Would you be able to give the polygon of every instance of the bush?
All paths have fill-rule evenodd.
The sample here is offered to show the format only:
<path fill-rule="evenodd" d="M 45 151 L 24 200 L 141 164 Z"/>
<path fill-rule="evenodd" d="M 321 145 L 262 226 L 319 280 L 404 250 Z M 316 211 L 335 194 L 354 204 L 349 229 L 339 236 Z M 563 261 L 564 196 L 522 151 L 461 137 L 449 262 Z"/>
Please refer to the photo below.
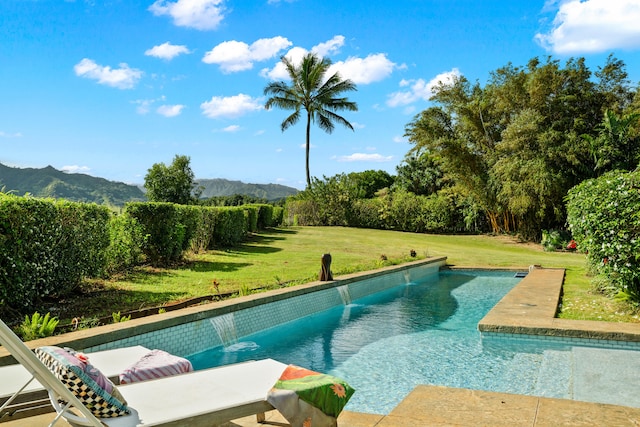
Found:
<path fill-rule="evenodd" d="M 19 309 L 31 308 L 36 301 L 48 296 L 65 295 L 77 287 L 85 277 L 94 277 L 104 273 L 105 266 L 105 251 L 109 244 L 109 235 L 106 227 L 111 214 L 107 207 L 92 204 L 85 204 L 0 194 L 0 301 Z"/>
<path fill-rule="evenodd" d="M 243 241 L 247 233 L 247 220 L 245 217 L 245 209 L 242 207 L 215 207 L 216 214 L 216 218 L 211 247 L 230 247 L 238 244 Z"/>
<path fill-rule="evenodd" d="M 258 220 L 259 208 L 254 205 L 243 205 L 245 215 L 247 222 L 247 228 L 248 232 L 254 233 L 258 231 L 259 227 L 258 226 Z"/>
<path fill-rule="evenodd" d="M 606 277 L 623 297 L 640 301 L 640 209 L 640 172 L 630 172 L 632 173 L 610 172 L 596 179 L 585 181 L 569 191 L 567 198 L 567 210 L 569 227 L 580 250 L 587 252 L 587 259 L 592 270 Z"/>
<path fill-rule="evenodd" d="M 186 245 L 185 239 L 187 226 L 183 223 L 184 215 L 177 205 L 171 203 L 157 202 L 145 203 L 144 202 L 128 203 L 125 208 L 127 213 L 141 225 L 145 238 L 142 250 L 148 261 L 154 265 L 164 265 L 182 259 Z"/>
<path fill-rule="evenodd" d="M 108 226 L 110 242 L 105 254 L 106 264 L 105 269 L 108 276 L 115 273 L 123 272 L 130 269 L 139 263 L 143 257 L 142 248 L 145 243 L 145 236 L 142 228 L 135 218 L 134 218 L 126 212 L 122 214 L 113 216 L 109 221 Z"/>
<path fill-rule="evenodd" d="M 284 207 L 278 206 L 273 206 L 271 226 L 273 227 L 277 227 L 283 225 L 284 221 L 284 211 L 285 211 Z"/>

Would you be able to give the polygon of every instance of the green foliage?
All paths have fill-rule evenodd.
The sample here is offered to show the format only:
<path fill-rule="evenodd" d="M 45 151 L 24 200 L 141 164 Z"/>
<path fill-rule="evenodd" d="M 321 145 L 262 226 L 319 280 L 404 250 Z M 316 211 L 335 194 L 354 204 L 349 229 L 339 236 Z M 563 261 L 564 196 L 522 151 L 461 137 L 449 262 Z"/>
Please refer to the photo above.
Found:
<path fill-rule="evenodd" d="M 247 230 L 252 233 L 256 232 L 258 229 L 258 215 L 259 209 L 257 206 L 243 205 L 245 215 L 247 222 Z"/>
<path fill-rule="evenodd" d="M 247 220 L 245 216 L 245 209 L 242 207 L 220 207 L 216 208 L 216 218 L 212 241 L 211 242 L 211 247 L 231 247 L 243 241 L 247 233 Z"/>
<path fill-rule="evenodd" d="M 33 306 L 35 302 L 49 296 L 65 295 L 77 287 L 85 277 L 95 277 L 104 273 L 105 263 L 105 250 L 109 244 L 109 235 L 106 227 L 111 213 L 107 207 L 97 205 L 39 199 L 0 194 L 0 301 L 18 309 L 26 309 Z"/>
<path fill-rule="evenodd" d="M 125 322 L 131 320 L 131 315 L 127 316 L 123 316 L 120 311 L 116 312 L 113 312 L 112 315 L 113 323 L 118 323 Z"/>
<path fill-rule="evenodd" d="M 620 117 L 613 111 L 607 110 L 604 115 L 602 122 L 598 128 L 598 135 L 595 137 L 588 135 L 582 136 L 589 142 L 591 151 L 595 161 L 595 169 L 599 175 L 605 172 L 613 170 L 625 170 L 630 171 L 636 168 L 640 163 L 640 136 L 632 134 L 633 126 L 638 123 L 640 117 L 640 113 L 635 113 Z"/>
<path fill-rule="evenodd" d="M 285 210 L 284 207 L 280 206 L 274 206 L 273 208 L 271 224 L 272 227 L 277 227 L 283 225 L 284 221 L 284 214 Z"/>
<path fill-rule="evenodd" d="M 396 169 L 397 175 L 394 184 L 394 188 L 402 189 L 413 193 L 417 195 L 429 195 L 435 193 L 444 187 L 445 183 L 443 177 L 443 173 L 434 156 L 428 153 L 424 153 L 418 156 L 411 152 Z"/>
<path fill-rule="evenodd" d="M 528 239 L 539 238 L 540 230 L 559 228 L 564 224 L 565 212 L 564 198 L 568 190 L 585 179 L 593 177 L 596 162 L 605 159 L 612 165 L 618 164 L 619 153 L 628 153 L 627 159 L 637 157 L 637 121 L 634 113 L 616 121 L 617 116 L 606 114 L 607 123 L 601 125 L 602 112 L 608 109 L 619 111 L 629 107 L 634 90 L 627 80 L 623 62 L 610 58 L 594 79 L 583 58 L 570 59 L 562 67 L 559 62 L 550 58 L 544 62 L 534 57 L 525 67 L 516 67 L 510 64 L 493 72 L 485 87 L 460 76 L 450 84 L 441 84 L 435 90 L 432 99 L 436 105 L 421 112 L 406 128 L 406 135 L 414 146 L 409 155 L 429 155 L 443 173 L 443 179 L 459 188 L 459 194 L 472 198 L 469 204 L 482 210 L 493 232 L 516 232 Z M 407 167 L 406 176 L 397 182 L 409 190 L 409 183 L 416 181 Z M 617 132 L 603 131 L 614 127 L 624 132 Z"/>
<path fill-rule="evenodd" d="M 309 168 L 310 136 L 310 123 L 315 123 L 324 131 L 330 134 L 334 129 L 336 122 L 353 131 L 353 126 L 343 117 L 336 113 L 340 111 L 357 111 L 357 104 L 340 95 L 344 92 L 357 90 L 356 84 L 349 80 L 343 80 L 337 72 L 327 78 L 327 74 L 332 62 L 326 58 L 321 58 L 312 53 L 308 53 L 302 59 L 301 64 L 294 64 L 285 55 L 281 59 L 291 80 L 290 84 L 284 81 L 272 82 L 265 87 L 264 94 L 271 96 L 264 105 L 267 110 L 274 107 L 295 111 L 281 123 L 281 130 L 284 131 L 299 121 L 304 109 L 306 118 L 306 174 L 307 188 L 312 186 Z"/>
<path fill-rule="evenodd" d="M 553 251 L 565 249 L 572 237 L 567 232 L 560 230 L 542 230 L 542 238 L 541 243 L 545 251 Z"/>
<path fill-rule="evenodd" d="M 23 322 L 18 327 L 18 332 L 24 341 L 28 341 L 41 338 L 45 338 L 53 335 L 59 322 L 59 319 L 55 317 L 51 317 L 49 311 L 42 317 L 37 311 L 30 317 L 26 315 Z"/>
<path fill-rule="evenodd" d="M 185 244 L 186 227 L 183 221 L 182 212 L 176 204 L 170 203 L 132 203 L 125 205 L 126 213 L 136 220 L 141 227 L 145 238 L 142 250 L 147 260 L 154 265 L 164 265 L 182 259 L 186 243 Z"/>
<path fill-rule="evenodd" d="M 350 184 L 358 189 L 358 193 L 361 198 L 369 199 L 374 197 L 378 191 L 392 186 L 395 178 L 385 171 L 381 170 L 367 170 L 362 172 L 353 172 L 346 175 L 346 179 L 352 183 Z"/>
<path fill-rule="evenodd" d="M 197 185 L 194 181 L 194 175 L 191 169 L 189 157 L 176 155 L 171 165 L 167 166 L 163 163 L 157 163 L 152 166 L 145 177 L 145 181 L 144 186 L 147 190 L 147 199 L 153 202 L 167 202 L 186 205 L 193 202 L 193 198 L 192 193 Z"/>
<path fill-rule="evenodd" d="M 586 252 L 590 267 L 598 274 L 605 276 L 618 292 L 635 299 L 640 293 L 640 209 L 640 171 L 630 172 L 609 172 L 596 179 L 588 180 L 571 189 L 567 197 L 568 224 L 579 249 Z"/>
<path fill-rule="evenodd" d="M 127 211 L 122 214 L 111 216 L 108 224 L 109 238 L 109 245 L 106 250 L 105 256 L 106 262 L 105 270 L 108 276 L 128 270 L 139 264 L 142 259 L 143 254 L 142 249 L 145 244 L 145 235 L 142 228 L 135 218 L 131 216 Z"/>
<path fill-rule="evenodd" d="M 195 253 L 200 253 L 205 251 L 211 245 L 213 237 L 217 213 L 215 208 L 195 206 L 182 206 L 183 216 L 189 218 L 190 227 L 188 227 L 190 239 L 188 241 L 191 250 Z"/>

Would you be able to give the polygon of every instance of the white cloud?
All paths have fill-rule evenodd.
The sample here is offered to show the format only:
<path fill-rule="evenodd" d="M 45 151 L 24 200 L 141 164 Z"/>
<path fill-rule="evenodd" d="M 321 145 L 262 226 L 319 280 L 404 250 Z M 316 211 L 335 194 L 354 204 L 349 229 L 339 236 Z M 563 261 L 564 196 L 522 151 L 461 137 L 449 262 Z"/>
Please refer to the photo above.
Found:
<path fill-rule="evenodd" d="M 156 111 L 157 113 L 166 117 L 173 117 L 178 116 L 185 107 L 184 105 L 177 104 L 175 105 L 162 105 L 158 107 Z"/>
<path fill-rule="evenodd" d="M 336 158 L 338 162 L 388 162 L 393 160 L 393 156 L 383 156 L 379 154 L 355 153 L 347 156 L 340 156 Z"/>
<path fill-rule="evenodd" d="M 84 58 L 79 63 L 74 66 L 74 70 L 77 76 L 97 80 L 99 84 L 103 84 L 121 89 L 130 89 L 134 87 L 143 74 L 141 70 L 131 68 L 125 63 L 118 64 L 120 68 L 114 69 L 108 66 L 103 66 L 96 64 L 92 59 Z"/>
<path fill-rule="evenodd" d="M 22 133 L 18 132 L 14 133 L 7 133 L 3 131 L 0 131 L 0 137 L 3 138 L 19 138 L 23 136 Z"/>
<path fill-rule="evenodd" d="M 327 42 L 321 43 L 313 47 L 311 51 L 319 56 L 324 57 L 339 52 L 340 46 L 341 48 L 344 44 L 345 37 L 341 35 L 337 35 Z"/>
<path fill-rule="evenodd" d="M 640 2 L 636 0 L 570 0 L 561 3 L 553 22 L 552 27 L 548 32 L 536 34 L 535 39 L 544 48 L 558 54 L 571 54 L 600 52 L 616 49 L 635 49 L 640 47 Z"/>
<path fill-rule="evenodd" d="M 289 76 L 285 67 L 283 63 L 280 60 L 272 69 L 264 68 L 260 73 L 260 75 L 267 78 L 271 80 L 288 80 Z M 294 47 L 287 52 L 284 56 L 293 63 L 299 63 L 302 59 L 308 52 L 306 49 L 299 47 Z"/>
<path fill-rule="evenodd" d="M 222 71 L 226 73 L 241 71 L 251 69 L 255 61 L 263 61 L 274 57 L 282 50 L 288 47 L 292 44 L 289 40 L 280 36 L 270 38 L 260 39 L 249 45 L 246 43 L 233 40 L 224 42 L 219 44 L 205 54 L 202 61 L 209 64 L 219 64 Z"/>
<path fill-rule="evenodd" d="M 159 58 L 163 59 L 170 60 L 177 56 L 181 54 L 186 54 L 191 53 L 187 47 L 183 45 L 173 45 L 168 42 L 162 43 L 164 44 L 154 46 L 154 47 L 145 51 L 145 55 Z"/>
<path fill-rule="evenodd" d="M 333 64 L 329 69 L 327 74 L 331 76 L 337 71 L 343 79 L 349 79 L 358 84 L 369 84 L 387 78 L 393 71 L 395 64 L 388 59 L 385 54 L 379 53 L 369 55 L 365 58 L 351 57 L 344 61 L 340 61 Z"/>
<path fill-rule="evenodd" d="M 67 173 L 82 173 L 90 171 L 90 168 L 86 166 L 70 165 L 66 166 L 62 166 L 61 170 Z"/>
<path fill-rule="evenodd" d="M 249 112 L 263 109 L 263 105 L 259 100 L 251 98 L 249 95 L 241 94 L 228 97 L 219 97 L 213 96 L 210 101 L 203 102 L 200 106 L 204 115 L 210 118 L 234 118 L 239 117 Z"/>
<path fill-rule="evenodd" d="M 239 125 L 231 125 L 222 129 L 223 132 L 233 133 L 238 131 L 242 129 L 241 128 Z"/>
<path fill-rule="evenodd" d="M 363 124 L 356 122 L 351 122 L 351 123 L 355 130 L 356 129 L 364 129 L 366 126 Z"/>
<path fill-rule="evenodd" d="M 433 94 L 433 89 L 441 83 L 446 85 L 450 85 L 462 75 L 456 67 L 450 71 L 439 74 L 428 82 L 422 79 L 412 80 L 403 80 L 399 83 L 401 87 L 408 87 L 408 90 L 396 92 L 389 95 L 386 104 L 391 107 L 405 106 L 420 100 L 428 101 Z"/>
<path fill-rule="evenodd" d="M 136 110 L 137 113 L 143 115 L 149 113 L 150 110 L 152 105 L 156 102 L 165 100 L 165 96 L 161 96 L 161 97 L 154 99 L 142 99 L 131 101 L 131 103 L 137 105 Z"/>
<path fill-rule="evenodd" d="M 192 28 L 200 30 L 212 30 L 217 28 L 224 17 L 224 0 L 179 0 L 172 2 L 165 0 L 157 0 L 147 9 L 157 16 L 168 15 L 172 17 L 175 25 Z"/>

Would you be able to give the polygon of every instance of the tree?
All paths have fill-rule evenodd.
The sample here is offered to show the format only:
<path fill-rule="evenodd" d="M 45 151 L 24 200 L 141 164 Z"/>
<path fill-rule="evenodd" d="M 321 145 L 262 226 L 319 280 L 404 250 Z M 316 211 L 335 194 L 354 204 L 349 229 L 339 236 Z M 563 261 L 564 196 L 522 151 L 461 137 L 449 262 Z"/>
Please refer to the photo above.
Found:
<path fill-rule="evenodd" d="M 610 110 L 606 110 L 601 124 L 599 127 L 599 135 L 595 138 L 590 135 L 584 135 L 584 138 L 590 143 L 593 156 L 596 163 L 595 168 L 598 172 L 598 175 L 611 170 L 623 170 L 630 171 L 635 169 L 639 165 L 640 159 L 640 138 L 632 134 L 633 126 L 637 123 L 640 118 L 640 113 L 633 113 L 620 117 L 614 112 Z"/>
<path fill-rule="evenodd" d="M 176 155 L 171 165 L 167 166 L 163 163 L 157 163 L 152 166 L 145 177 L 145 182 L 144 186 L 147 191 L 147 200 L 154 202 L 167 202 L 179 204 L 188 204 L 193 201 L 192 192 L 197 184 L 194 181 L 194 174 L 190 167 L 190 158 L 187 156 Z"/>
<path fill-rule="evenodd" d="M 343 80 L 337 72 L 327 79 L 326 75 L 331 65 L 331 61 L 326 58 L 322 58 L 310 53 L 305 55 L 299 65 L 295 65 L 286 57 L 281 58 L 291 80 L 290 85 L 283 81 L 271 82 L 264 88 L 264 94 L 270 96 L 265 105 L 266 110 L 275 107 L 287 110 L 295 110 L 281 124 L 281 130 L 284 131 L 299 121 L 302 115 L 302 110 L 306 111 L 306 175 L 307 187 L 311 186 L 309 167 L 310 139 L 310 127 L 312 122 L 317 123 L 320 128 L 329 134 L 333 132 L 336 122 L 354 131 L 350 122 L 335 112 L 344 110 L 357 111 L 357 104 L 340 95 L 344 92 L 357 90 L 355 83 L 348 79 Z"/>
<path fill-rule="evenodd" d="M 397 176 L 394 183 L 394 188 L 404 189 L 417 195 L 430 195 L 435 193 L 444 187 L 443 173 L 434 156 L 428 153 L 424 153 L 419 156 L 414 153 L 406 156 L 402 163 L 396 167 Z"/>

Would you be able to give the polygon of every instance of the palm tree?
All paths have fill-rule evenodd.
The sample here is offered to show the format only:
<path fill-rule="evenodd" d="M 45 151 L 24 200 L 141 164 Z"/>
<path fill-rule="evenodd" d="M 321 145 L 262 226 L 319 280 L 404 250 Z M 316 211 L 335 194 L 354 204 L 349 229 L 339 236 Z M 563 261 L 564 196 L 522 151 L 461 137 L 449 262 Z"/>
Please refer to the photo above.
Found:
<path fill-rule="evenodd" d="M 311 185 L 309 169 L 310 135 L 310 128 L 311 122 L 317 122 L 319 127 L 329 134 L 333 131 L 335 122 L 353 130 L 351 123 L 335 112 L 343 110 L 357 111 L 357 104 L 339 95 L 344 92 L 357 90 L 355 83 L 348 79 L 342 80 L 338 72 L 325 80 L 325 75 L 331 65 L 331 61 L 325 58 L 321 58 L 309 52 L 303 59 L 299 65 L 295 65 L 286 57 L 281 58 L 291 79 L 290 85 L 283 81 L 271 82 L 264 89 L 264 95 L 272 95 L 265 104 L 266 110 L 275 107 L 295 111 L 281 123 L 281 130 L 284 131 L 298 122 L 301 116 L 301 110 L 305 110 L 307 118 L 306 135 L 306 172 L 307 188 Z"/>

